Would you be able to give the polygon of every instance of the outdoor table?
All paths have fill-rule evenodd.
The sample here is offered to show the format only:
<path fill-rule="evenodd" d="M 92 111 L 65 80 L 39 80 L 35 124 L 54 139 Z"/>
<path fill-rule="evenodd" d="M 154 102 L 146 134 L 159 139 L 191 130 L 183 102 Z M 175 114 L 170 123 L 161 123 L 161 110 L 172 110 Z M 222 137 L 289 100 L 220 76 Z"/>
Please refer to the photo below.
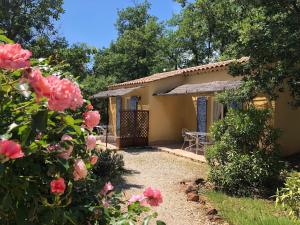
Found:
<path fill-rule="evenodd" d="M 208 133 L 202 132 L 187 132 L 185 133 L 195 138 L 196 154 L 198 153 L 199 148 L 199 144 L 201 144 L 201 143 L 200 140 L 199 142 L 200 138 L 204 138 L 206 139 L 208 135 Z"/>

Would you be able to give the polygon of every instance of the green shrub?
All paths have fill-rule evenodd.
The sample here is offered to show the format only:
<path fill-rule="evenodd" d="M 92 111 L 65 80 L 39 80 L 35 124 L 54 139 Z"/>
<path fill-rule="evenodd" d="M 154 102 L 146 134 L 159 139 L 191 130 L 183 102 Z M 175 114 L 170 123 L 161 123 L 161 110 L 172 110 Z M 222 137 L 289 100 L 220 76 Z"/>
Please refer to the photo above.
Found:
<path fill-rule="evenodd" d="M 210 181 L 214 183 L 216 188 L 230 194 L 247 196 L 257 194 L 264 194 L 273 186 L 279 175 L 283 165 L 280 161 L 279 147 L 277 142 L 280 132 L 272 128 L 269 122 L 271 118 L 271 112 L 268 110 L 261 110 L 253 108 L 245 110 L 230 110 L 224 120 L 220 120 L 214 124 L 211 130 L 212 136 L 214 140 L 214 145 L 209 148 L 206 152 L 206 156 L 210 169 L 209 177 Z"/>
<path fill-rule="evenodd" d="M 300 219 L 300 173 L 298 172 L 294 172 L 288 177 L 287 178 L 285 184 L 283 188 L 279 190 L 277 190 L 276 199 L 276 205 L 279 206 L 279 205 L 289 213 L 289 216 L 295 220 Z"/>
<path fill-rule="evenodd" d="M 93 173 L 98 176 L 104 179 L 105 180 L 110 180 L 115 178 L 123 174 L 124 170 L 124 164 L 123 155 L 119 154 L 112 150 L 104 150 L 106 151 L 101 151 L 97 153 L 98 159 L 97 163 L 94 165 L 93 169 Z"/>

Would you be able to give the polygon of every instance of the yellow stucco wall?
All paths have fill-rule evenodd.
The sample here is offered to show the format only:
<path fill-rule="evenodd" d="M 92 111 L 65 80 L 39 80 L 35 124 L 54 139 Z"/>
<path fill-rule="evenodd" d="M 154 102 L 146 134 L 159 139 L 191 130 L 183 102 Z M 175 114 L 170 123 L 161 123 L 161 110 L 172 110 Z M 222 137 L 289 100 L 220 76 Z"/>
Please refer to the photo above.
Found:
<path fill-rule="evenodd" d="M 182 141 L 181 132 L 182 128 L 186 128 L 190 130 L 195 131 L 197 127 L 196 112 L 196 100 L 199 95 L 156 96 L 153 96 L 154 93 L 162 92 L 166 92 L 180 85 L 186 84 L 201 83 L 226 80 L 239 80 L 241 77 L 233 77 L 227 74 L 227 70 L 221 70 L 223 71 L 203 73 L 186 76 L 176 76 L 144 84 L 144 87 L 136 90 L 128 95 L 122 97 L 122 108 L 126 110 L 126 98 L 133 96 L 140 96 L 140 100 L 138 104 L 138 109 L 149 110 L 149 144 L 163 143 L 178 142 Z M 289 155 L 300 151 L 300 141 L 299 137 L 300 131 L 300 109 L 296 110 L 291 109 L 287 104 L 289 97 L 287 94 L 283 93 L 276 102 L 271 102 L 265 97 L 260 96 L 254 99 L 253 103 L 256 107 L 261 108 L 271 107 L 274 111 L 273 123 L 275 127 L 283 130 L 283 135 L 280 141 L 285 155 Z M 116 134 L 116 98 L 110 98 L 110 107 L 109 109 L 110 123 L 114 134 Z M 214 92 L 206 95 L 208 101 L 207 110 L 207 129 L 208 131 L 213 121 L 212 114 L 213 110 Z"/>
<path fill-rule="evenodd" d="M 291 155 L 295 153 L 300 153 L 300 109 L 294 109 L 287 103 L 291 100 L 289 94 L 286 92 L 279 94 L 279 97 L 276 101 L 276 105 L 275 116 L 274 121 L 275 127 L 282 130 L 282 136 L 280 139 L 280 143 L 282 147 L 282 151 L 284 155 Z"/>

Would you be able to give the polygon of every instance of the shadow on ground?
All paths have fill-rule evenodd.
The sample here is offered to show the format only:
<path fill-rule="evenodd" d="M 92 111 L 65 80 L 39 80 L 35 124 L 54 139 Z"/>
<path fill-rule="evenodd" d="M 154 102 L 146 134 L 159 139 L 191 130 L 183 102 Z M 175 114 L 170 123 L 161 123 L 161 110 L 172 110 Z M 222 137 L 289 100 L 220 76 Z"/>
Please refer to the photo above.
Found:
<path fill-rule="evenodd" d="M 144 188 L 144 185 L 140 185 L 127 182 L 125 178 L 124 180 L 124 177 L 129 176 L 133 176 L 139 174 L 140 174 L 140 172 L 136 170 L 132 170 L 126 169 L 122 172 L 124 173 L 119 177 L 113 180 L 113 183 L 118 184 L 116 187 L 117 190 L 120 191 L 128 190 L 133 188 L 140 189 Z"/>
<path fill-rule="evenodd" d="M 122 149 L 120 150 L 130 154 L 136 155 L 147 152 L 151 153 L 152 152 L 160 152 L 160 151 L 154 148 L 150 147 L 145 147 L 141 148 L 132 148 Z"/>

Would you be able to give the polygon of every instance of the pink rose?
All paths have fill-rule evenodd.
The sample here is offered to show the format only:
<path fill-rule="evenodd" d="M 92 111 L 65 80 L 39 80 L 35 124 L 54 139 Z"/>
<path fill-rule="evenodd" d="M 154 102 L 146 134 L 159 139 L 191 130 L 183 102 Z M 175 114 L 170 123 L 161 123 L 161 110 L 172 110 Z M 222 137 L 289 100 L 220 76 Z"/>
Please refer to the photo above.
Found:
<path fill-rule="evenodd" d="M 33 70 L 27 77 L 30 84 L 34 90 L 37 96 L 37 100 L 42 97 L 46 97 L 48 100 L 48 109 L 56 111 L 63 111 L 70 108 L 70 109 L 74 110 L 79 107 L 83 105 L 83 98 L 80 91 L 79 86 L 67 79 L 60 79 L 59 77 L 52 75 L 47 77 L 43 77 L 40 70 Z"/>
<path fill-rule="evenodd" d="M 107 182 L 104 186 L 100 192 L 101 195 L 105 195 L 110 191 L 114 189 L 113 184 L 112 186 L 111 182 Z"/>
<path fill-rule="evenodd" d="M 74 164 L 74 170 L 73 174 L 75 182 L 76 181 L 82 179 L 84 179 L 87 175 L 88 172 L 84 162 L 82 159 L 77 159 Z"/>
<path fill-rule="evenodd" d="M 63 178 L 59 178 L 55 180 L 53 180 L 50 182 L 51 192 L 52 193 L 60 195 L 64 193 L 66 187 L 65 182 Z"/>
<path fill-rule="evenodd" d="M 71 141 L 74 139 L 72 137 L 66 134 L 64 134 L 61 139 L 61 141 Z"/>
<path fill-rule="evenodd" d="M 102 202 L 104 208 L 108 208 L 110 206 L 109 202 L 105 199 L 103 199 Z"/>
<path fill-rule="evenodd" d="M 28 80 L 31 86 L 36 94 L 37 102 L 42 97 L 50 97 L 51 93 L 51 86 L 47 79 L 46 78 L 42 76 L 41 71 L 38 69 L 34 69 L 28 76 Z"/>
<path fill-rule="evenodd" d="M 86 126 L 91 129 L 98 125 L 100 121 L 100 115 L 98 111 L 87 111 L 89 112 L 85 112 L 83 116 L 84 116 L 84 121 Z"/>
<path fill-rule="evenodd" d="M 95 148 L 96 146 L 96 137 L 93 135 L 88 135 L 86 141 L 86 145 L 88 150 L 91 150 Z"/>
<path fill-rule="evenodd" d="M 28 61 L 32 54 L 30 51 L 22 49 L 21 45 L 19 44 L 0 44 L 0 68 L 8 69 L 11 70 L 29 67 L 30 66 L 30 62 Z"/>
<path fill-rule="evenodd" d="M 57 144 L 53 145 L 49 145 L 47 148 L 47 150 L 51 152 L 51 151 L 55 151 L 55 150 L 59 149 L 59 145 Z"/>
<path fill-rule="evenodd" d="M 159 206 L 163 201 L 163 199 L 160 191 L 156 189 L 152 189 L 151 187 L 148 187 L 143 193 L 146 198 L 147 203 L 151 206 Z"/>
<path fill-rule="evenodd" d="M 93 105 L 92 104 L 88 104 L 86 107 L 88 111 L 89 110 L 90 111 L 94 109 Z"/>
<path fill-rule="evenodd" d="M 73 151 L 73 148 L 75 148 L 71 145 L 69 145 L 67 149 L 58 154 L 57 156 L 66 160 L 68 160 L 70 158 Z"/>
<path fill-rule="evenodd" d="M 53 75 L 46 78 L 51 85 L 52 89 L 50 97 L 48 100 L 48 107 L 50 110 L 59 111 L 64 111 L 64 110 L 69 108 L 73 110 L 83 105 L 83 98 L 80 91 L 79 87 L 67 79 L 62 79 L 62 80 L 57 77 Z"/>
<path fill-rule="evenodd" d="M 24 153 L 22 151 L 21 146 L 13 141 L 9 140 L 0 140 L 0 154 L 4 155 L 8 158 L 10 159 L 14 159 L 24 157 Z"/>
<path fill-rule="evenodd" d="M 134 195 L 128 200 L 128 204 L 130 205 L 135 202 L 140 202 L 141 205 L 144 206 L 147 204 L 145 197 L 142 195 Z"/>
<path fill-rule="evenodd" d="M 94 165 L 96 164 L 98 160 L 98 156 L 94 155 L 93 155 L 90 160 L 90 162 L 93 166 Z"/>

